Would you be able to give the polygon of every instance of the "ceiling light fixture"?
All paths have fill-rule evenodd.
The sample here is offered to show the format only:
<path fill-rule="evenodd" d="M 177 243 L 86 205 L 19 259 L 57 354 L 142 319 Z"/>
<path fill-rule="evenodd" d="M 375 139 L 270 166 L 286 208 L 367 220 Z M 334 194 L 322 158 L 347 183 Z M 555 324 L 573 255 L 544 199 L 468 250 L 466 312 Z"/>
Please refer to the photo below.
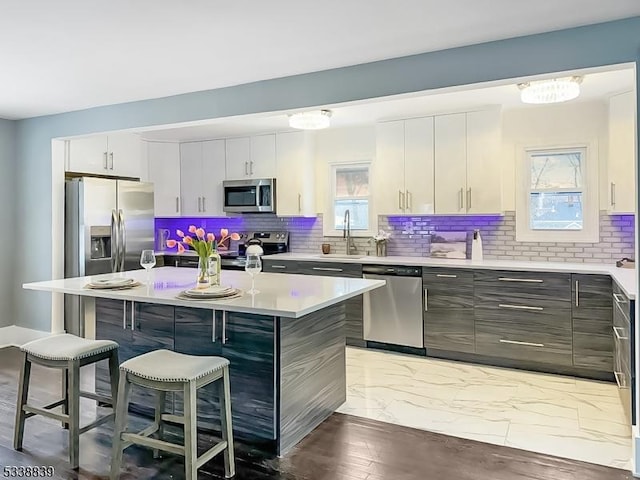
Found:
<path fill-rule="evenodd" d="M 296 113 L 289 116 L 289 125 L 293 128 L 307 130 L 314 130 L 326 128 L 330 126 L 330 119 L 332 112 L 329 110 L 318 110 L 316 111 L 312 111 Z"/>
<path fill-rule="evenodd" d="M 546 104 L 563 102 L 577 98 L 580 93 L 580 85 L 583 77 L 579 76 L 573 76 L 571 77 L 521 83 L 517 85 L 521 92 L 521 100 L 523 103 L 536 104 Z"/>

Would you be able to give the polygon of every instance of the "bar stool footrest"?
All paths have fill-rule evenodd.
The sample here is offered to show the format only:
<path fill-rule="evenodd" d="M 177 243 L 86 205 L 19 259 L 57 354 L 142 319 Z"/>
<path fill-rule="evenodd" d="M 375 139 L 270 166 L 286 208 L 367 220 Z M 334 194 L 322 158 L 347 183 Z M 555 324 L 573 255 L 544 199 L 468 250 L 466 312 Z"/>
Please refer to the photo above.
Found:
<path fill-rule="evenodd" d="M 79 434 L 83 434 L 89 430 L 99 426 L 105 423 L 111 419 L 115 417 L 115 413 L 111 413 L 100 417 L 93 422 L 79 429 Z"/>
<path fill-rule="evenodd" d="M 227 441 L 223 440 L 215 445 L 210 449 L 197 458 L 196 463 L 197 470 L 214 457 L 226 449 L 228 444 Z"/>
<path fill-rule="evenodd" d="M 149 436 L 131 433 L 122 433 L 122 440 L 131 444 L 143 445 L 151 448 L 165 451 L 183 456 L 185 455 L 185 447 L 165 441 L 147 437 Z"/>

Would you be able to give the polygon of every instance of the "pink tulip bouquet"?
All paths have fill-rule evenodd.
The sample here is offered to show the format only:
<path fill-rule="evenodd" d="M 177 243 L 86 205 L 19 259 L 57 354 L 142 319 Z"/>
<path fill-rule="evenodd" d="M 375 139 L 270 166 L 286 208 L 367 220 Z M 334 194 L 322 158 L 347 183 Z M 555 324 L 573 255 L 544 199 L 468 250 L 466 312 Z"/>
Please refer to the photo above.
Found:
<path fill-rule="evenodd" d="M 187 235 L 181 230 L 176 230 L 177 235 L 182 240 L 167 240 L 167 246 L 171 248 L 178 246 L 178 253 L 184 253 L 186 250 L 185 246 L 191 247 L 195 250 L 199 257 L 204 258 L 208 258 L 215 250 L 226 248 L 225 243 L 231 240 L 237 241 L 241 238 L 238 233 L 231 233 L 226 229 L 220 229 L 220 238 L 216 238 L 213 233 L 206 233 L 203 228 L 196 228 L 195 225 L 190 225 L 188 231 L 190 233 L 196 236 L 195 237 Z"/>

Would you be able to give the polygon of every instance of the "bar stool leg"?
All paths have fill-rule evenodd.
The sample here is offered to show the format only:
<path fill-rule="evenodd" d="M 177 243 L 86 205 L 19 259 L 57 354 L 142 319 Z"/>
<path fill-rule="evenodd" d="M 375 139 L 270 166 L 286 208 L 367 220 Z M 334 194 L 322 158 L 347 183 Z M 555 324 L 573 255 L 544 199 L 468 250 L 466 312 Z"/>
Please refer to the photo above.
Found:
<path fill-rule="evenodd" d="M 184 428 L 185 464 L 185 480 L 197 480 L 197 397 L 195 381 L 185 382 L 184 391 Z"/>
<path fill-rule="evenodd" d="M 119 377 L 119 367 L 118 350 L 114 349 L 109 357 L 109 363 L 110 383 L 111 391 L 112 409 L 115 414 L 117 404 L 118 391 Z"/>
<path fill-rule="evenodd" d="M 77 469 L 79 466 L 79 442 L 80 414 L 79 409 L 80 387 L 80 369 L 78 360 L 74 360 L 69 362 L 68 372 L 69 371 L 68 397 L 69 407 L 69 448 L 70 464 L 72 469 Z"/>
<path fill-rule="evenodd" d="M 17 401 L 16 415 L 14 431 L 14 450 L 22 450 L 25 421 L 25 414 L 23 407 L 27 404 L 30 378 L 31 364 L 27 357 L 27 353 L 23 353 L 23 361 L 21 367 L 19 386 Z"/>
<path fill-rule="evenodd" d="M 62 395 L 64 402 L 62 405 L 62 414 L 69 414 L 69 403 L 68 399 L 69 399 L 68 393 L 69 377 L 69 371 L 66 367 L 62 372 Z M 63 421 L 61 426 L 65 429 L 69 429 L 69 424 Z"/>
<path fill-rule="evenodd" d="M 162 414 L 164 413 L 165 409 L 166 392 L 159 390 L 155 392 L 156 394 L 155 420 L 154 424 L 157 431 L 157 438 L 162 440 L 164 435 L 164 423 L 162 419 Z M 160 451 L 157 449 L 153 449 L 153 458 L 156 459 L 160 457 Z"/>
<path fill-rule="evenodd" d="M 112 450 L 112 459 L 110 476 L 110 480 L 115 480 L 119 479 L 123 453 L 123 447 L 122 434 L 126 431 L 128 411 L 128 407 L 131 385 L 128 381 L 126 372 L 121 372 L 119 379 L 117 405 Z"/>
<path fill-rule="evenodd" d="M 232 426 L 231 401 L 230 391 L 229 372 L 228 365 L 223 368 L 223 375 L 222 382 L 219 382 L 220 393 L 219 393 L 221 413 L 221 421 L 222 439 L 227 441 L 227 448 L 223 451 L 225 470 L 225 477 L 228 478 L 235 476 L 235 461 Z"/>

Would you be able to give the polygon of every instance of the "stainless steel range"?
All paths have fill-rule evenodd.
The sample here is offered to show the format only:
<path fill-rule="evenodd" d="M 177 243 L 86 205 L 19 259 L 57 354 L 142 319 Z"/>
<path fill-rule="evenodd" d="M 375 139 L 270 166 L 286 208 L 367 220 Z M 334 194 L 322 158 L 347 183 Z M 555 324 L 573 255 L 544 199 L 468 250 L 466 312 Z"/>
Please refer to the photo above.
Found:
<path fill-rule="evenodd" d="M 241 234 L 241 238 L 237 245 L 237 250 L 234 248 L 227 252 L 220 252 L 222 258 L 221 265 L 222 269 L 231 270 L 243 270 L 245 265 L 246 259 L 245 255 L 246 249 L 249 245 L 258 245 L 262 247 L 264 256 L 287 252 L 289 248 L 289 233 L 285 231 L 258 231 L 256 232 L 250 232 L 246 234 Z"/>

